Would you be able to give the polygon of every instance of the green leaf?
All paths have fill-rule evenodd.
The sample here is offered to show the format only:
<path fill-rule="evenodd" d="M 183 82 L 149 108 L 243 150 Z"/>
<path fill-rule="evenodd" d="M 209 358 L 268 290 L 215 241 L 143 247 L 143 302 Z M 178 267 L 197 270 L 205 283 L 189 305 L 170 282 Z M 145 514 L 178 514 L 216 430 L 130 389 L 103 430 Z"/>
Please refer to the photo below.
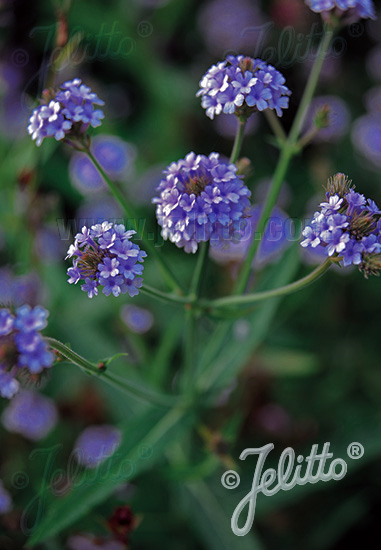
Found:
<path fill-rule="evenodd" d="M 152 468 L 155 463 L 162 458 L 169 445 L 179 433 L 187 430 L 192 419 L 191 413 L 181 408 L 175 408 L 168 411 L 149 410 L 137 419 L 121 427 L 123 435 L 121 444 L 116 453 L 94 471 L 87 470 L 77 479 L 70 494 L 60 499 L 51 499 L 46 505 L 44 514 L 27 544 L 27 548 L 32 548 L 37 544 L 56 535 L 71 525 L 97 505 L 110 496 L 119 485 L 128 481 L 145 470 Z M 52 480 L 44 480 L 47 484 Z"/>
<path fill-rule="evenodd" d="M 243 537 L 237 537 L 231 530 L 231 517 L 225 510 L 221 504 L 222 500 L 217 497 L 206 482 L 202 481 L 186 483 L 181 492 L 183 503 L 189 511 L 189 515 L 192 519 L 191 524 L 194 529 L 202 540 L 202 547 L 206 550 L 263 550 L 262 544 L 257 536 L 252 531 Z M 227 494 L 222 503 L 231 507 L 231 515 L 234 509 L 234 505 L 229 506 L 231 500 Z"/>

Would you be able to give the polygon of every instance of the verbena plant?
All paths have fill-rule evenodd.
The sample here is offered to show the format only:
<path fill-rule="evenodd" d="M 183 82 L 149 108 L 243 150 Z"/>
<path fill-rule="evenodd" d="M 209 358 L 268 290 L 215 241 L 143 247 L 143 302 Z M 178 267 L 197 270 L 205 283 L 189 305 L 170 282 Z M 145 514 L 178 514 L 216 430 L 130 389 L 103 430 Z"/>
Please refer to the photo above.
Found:
<path fill-rule="evenodd" d="M 141 293 L 183 311 L 184 329 L 182 358 L 170 393 L 147 379 L 115 374 L 110 363 L 122 354 L 94 362 L 76 353 L 69 345 L 41 334 L 47 323 L 48 312 L 44 308 L 25 305 L 14 311 L 5 307 L 0 310 L 0 336 L 3 353 L 0 375 L 0 394 L 10 400 L 19 392 L 21 375 L 36 379 L 56 362 L 65 359 L 127 396 L 139 399 L 146 405 L 136 409 L 135 420 L 121 426 L 122 437 L 103 442 L 104 433 L 96 435 L 105 446 L 109 444 L 114 452 L 97 471 L 85 470 L 63 499 L 50 499 L 47 513 L 43 514 L 29 541 L 31 546 L 57 535 L 111 495 L 116 487 L 147 469 L 164 456 L 171 462 L 173 456 L 187 463 L 187 439 L 198 433 L 210 443 L 210 435 L 202 422 L 204 412 L 212 409 L 219 395 L 228 388 L 242 369 L 248 356 L 264 336 L 282 297 L 301 290 L 316 281 L 334 264 L 341 267 L 356 266 L 366 276 L 379 275 L 381 268 L 381 212 L 375 202 L 356 191 L 348 177 L 340 172 L 332 175 L 325 187 L 325 197 L 309 224 L 304 227 L 301 245 L 321 251 L 325 258 L 320 265 L 303 278 L 292 281 L 296 271 L 293 248 L 286 254 L 264 289 L 252 289 L 251 274 L 272 213 L 291 162 L 329 122 L 329 111 L 323 107 L 316 112 L 311 127 L 305 128 L 306 117 L 318 83 L 320 73 L 335 34 L 344 25 L 361 17 L 374 17 L 372 2 L 330 2 L 310 1 L 310 8 L 324 16 L 324 33 L 291 129 L 287 135 L 279 119 L 287 108 L 291 93 L 280 71 L 263 61 L 242 55 L 230 56 L 212 66 L 201 79 L 198 94 L 207 116 L 212 119 L 224 113 L 237 118 L 237 131 L 230 158 L 225 160 L 217 151 L 203 156 L 192 152 L 168 166 L 152 200 L 163 238 L 195 257 L 190 286 L 186 289 L 177 274 L 176 265 L 171 265 L 162 249 L 150 237 L 153 228 L 141 229 L 139 209 L 102 167 L 92 150 L 89 129 L 99 127 L 103 120 L 102 101 L 79 78 L 63 83 L 59 89 L 46 88 L 39 106 L 33 112 L 27 129 L 38 147 L 52 137 L 87 155 L 108 186 L 109 191 L 125 213 L 125 224 L 105 222 L 83 227 L 69 248 L 66 259 L 73 263 L 68 269 L 69 283 L 80 287 L 90 298 L 96 300 L 100 292 L 112 299 L 127 293 L 131 299 Z M 265 114 L 274 133 L 279 156 L 265 202 L 254 226 L 252 215 L 251 193 L 245 183 L 245 164 L 239 160 L 247 122 L 256 111 Z M 244 244 L 245 255 L 231 294 L 210 299 L 203 292 L 211 250 L 223 251 Z M 250 318 L 253 331 L 247 343 L 238 342 L 231 337 L 233 324 L 245 316 Z M 133 472 L 126 475 L 126 461 L 136 461 L 136 454 L 144 445 L 156 450 L 150 460 L 136 462 Z M 145 280 L 144 268 L 145 262 L 155 262 L 163 284 Z M 207 468 L 208 474 L 217 469 L 221 457 L 216 457 Z M 202 486 L 189 483 L 188 492 L 204 490 Z M 4 510 L 9 506 L 9 497 L 3 489 Z M 205 319 L 209 321 L 210 330 L 205 332 Z M 80 290 L 74 285 L 73 294 Z"/>

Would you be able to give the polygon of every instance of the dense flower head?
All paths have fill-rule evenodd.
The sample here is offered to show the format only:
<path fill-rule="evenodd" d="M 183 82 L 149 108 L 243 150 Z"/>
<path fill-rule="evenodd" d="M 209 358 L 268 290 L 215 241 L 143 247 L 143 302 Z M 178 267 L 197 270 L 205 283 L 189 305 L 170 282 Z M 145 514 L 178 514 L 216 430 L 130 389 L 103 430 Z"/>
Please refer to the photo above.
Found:
<path fill-rule="evenodd" d="M 314 214 L 312 221 L 303 231 L 304 240 L 300 243 L 304 247 L 323 247 L 327 256 L 339 256 L 344 266 L 355 265 L 364 273 L 365 277 L 372 275 L 379 275 L 381 271 L 381 212 L 374 201 L 355 191 L 354 187 L 344 174 L 338 173 L 328 181 L 326 196 L 326 201 L 320 204 L 320 210 Z"/>
<path fill-rule="evenodd" d="M 74 448 L 74 453 L 77 461 L 82 465 L 88 468 L 95 468 L 115 453 L 121 442 L 121 433 L 119 429 L 113 426 L 104 424 L 106 425 L 93 426 L 89 426 L 80 434 L 75 443 Z"/>
<path fill-rule="evenodd" d="M 189 253 L 195 253 L 200 242 L 210 241 L 211 245 L 215 247 L 235 238 L 236 233 L 245 225 L 250 204 L 249 200 L 250 192 L 243 182 L 242 177 L 237 175 L 237 166 L 222 161 L 217 153 L 211 153 L 208 157 L 204 155 L 197 155 L 191 152 L 184 159 L 170 165 L 165 172 L 166 176 L 160 183 L 157 189 L 160 195 L 152 200 L 158 205 L 156 211 L 158 222 L 162 229 L 161 233 L 164 239 L 168 239 Z"/>
<path fill-rule="evenodd" d="M 132 243 L 130 239 L 136 232 L 132 230 L 127 230 L 123 224 L 116 224 L 105 222 L 93 225 L 89 228 L 84 226 L 81 233 L 75 235 L 75 242 L 69 248 L 67 258 L 74 258 L 73 265 L 67 272 L 69 276 L 68 283 L 75 284 L 81 280 L 85 282 L 80 288 L 88 293 L 89 299 L 98 294 L 98 287 L 103 286 L 102 293 L 108 296 L 112 293 L 115 297 L 128 293 L 130 297 L 137 295 L 144 281 L 140 276 L 144 272 L 142 263 L 147 255 L 137 244 Z"/>
<path fill-rule="evenodd" d="M 0 308 L 0 396 L 10 399 L 18 392 L 20 385 L 17 379 L 17 375 L 22 372 L 26 372 L 30 375 L 40 374 L 44 369 L 51 367 L 54 361 L 54 356 L 50 351 L 40 332 L 46 326 L 48 313 L 45 309 L 40 306 L 32 308 L 28 305 L 24 305 L 16 309 L 15 315 L 5 308 Z"/>
<path fill-rule="evenodd" d="M 35 441 L 42 439 L 53 429 L 56 424 L 58 419 L 58 415 L 56 407 L 52 400 L 44 396 L 32 391 L 23 390 L 19 392 L 4 411 L 2 415 L 2 425 L 10 432 L 17 433 L 28 439 Z"/>
<path fill-rule="evenodd" d="M 46 137 L 53 137 L 57 140 L 62 140 L 69 134 L 76 132 L 80 133 L 84 133 L 90 125 L 93 127 L 99 126 L 104 116 L 103 112 L 95 106 L 104 104 L 90 88 L 82 83 L 81 79 L 76 79 L 63 83 L 58 91 L 54 93 L 46 90 L 43 95 L 49 99 L 46 104 L 38 106 L 33 112 L 29 121 L 28 132 L 36 142 L 39 147 Z"/>
<path fill-rule="evenodd" d="M 285 84 L 285 79 L 280 72 L 260 59 L 255 59 L 241 55 L 237 56 L 228 55 L 225 60 L 211 67 L 205 74 L 200 82 L 200 89 L 196 95 L 201 97 L 201 103 L 208 117 L 212 119 L 221 113 L 234 114 L 238 116 L 248 116 L 254 112 L 267 109 L 276 110 L 278 116 L 282 116 L 282 109 L 288 108 L 290 91 Z"/>
<path fill-rule="evenodd" d="M 313 12 L 325 14 L 333 9 L 339 15 L 343 15 L 343 12 L 348 12 L 356 18 L 367 18 L 376 19 L 375 12 L 372 0 L 306 0 L 306 4 L 310 7 Z"/>

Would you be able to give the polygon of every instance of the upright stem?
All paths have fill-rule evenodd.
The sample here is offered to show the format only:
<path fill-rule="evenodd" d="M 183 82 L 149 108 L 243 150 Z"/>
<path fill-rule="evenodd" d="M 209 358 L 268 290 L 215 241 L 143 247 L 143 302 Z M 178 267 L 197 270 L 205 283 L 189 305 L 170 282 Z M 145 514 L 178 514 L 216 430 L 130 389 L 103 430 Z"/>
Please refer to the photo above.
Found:
<path fill-rule="evenodd" d="M 231 163 L 235 163 L 238 159 L 242 145 L 244 137 L 245 127 L 246 127 L 247 119 L 240 118 L 239 117 L 238 122 L 237 130 L 233 147 L 232 152 L 230 157 L 230 161 Z"/>
<path fill-rule="evenodd" d="M 280 122 L 278 117 L 273 110 L 265 109 L 264 114 L 274 134 L 278 140 L 279 144 L 281 145 L 287 140 L 287 136 Z"/>
<path fill-rule="evenodd" d="M 138 219 L 133 209 L 119 188 L 117 184 L 110 179 L 94 156 L 91 152 L 89 147 L 86 147 L 85 152 L 93 163 L 106 182 L 112 194 L 122 207 L 129 218 L 135 222 L 137 233 L 137 238 L 140 238 L 144 244 L 146 251 L 153 256 L 158 264 L 162 274 L 167 283 L 175 290 L 181 293 L 183 292 L 182 286 L 162 256 L 151 242 L 151 241 L 144 237 L 144 234 L 140 234 L 138 228 Z"/>
<path fill-rule="evenodd" d="M 196 345 L 197 313 L 190 303 L 185 314 L 184 366 L 182 381 L 182 388 L 186 393 L 191 393 L 193 389 L 192 383 L 193 375 L 196 369 L 195 353 Z M 189 298 L 196 303 L 199 299 L 203 280 L 203 274 L 205 273 L 209 249 L 210 245 L 209 242 L 202 242 L 199 247 L 198 256 L 190 287 Z M 246 124 L 246 119 L 238 119 L 237 130 L 233 147 L 230 159 L 230 163 L 235 163 L 239 156 L 243 141 Z"/>
<path fill-rule="evenodd" d="M 203 276 L 205 273 L 209 249 L 210 247 L 209 242 L 200 243 L 198 256 L 196 266 L 193 275 L 190 288 L 190 296 L 196 299 L 199 297 L 203 280 Z"/>
<path fill-rule="evenodd" d="M 252 263 L 260 244 L 272 211 L 275 205 L 285 176 L 291 160 L 296 153 L 296 146 L 299 134 L 302 126 L 309 106 L 316 88 L 321 70 L 323 64 L 333 35 L 332 31 L 326 29 L 300 104 L 289 135 L 283 146 L 280 158 L 277 165 L 269 192 L 259 220 L 256 228 L 256 232 L 261 237 L 253 240 L 249 249 L 234 290 L 234 294 L 242 294 L 245 290 L 250 275 Z"/>
<path fill-rule="evenodd" d="M 188 393 L 192 391 L 192 382 L 193 374 L 196 369 L 195 358 L 197 321 L 196 316 L 196 312 L 192 304 L 189 303 L 185 313 L 185 331 L 184 354 L 184 367 L 182 383 L 182 389 Z M 197 261 L 191 282 L 189 297 L 190 301 L 196 304 L 200 296 L 203 279 L 203 275 L 205 272 L 209 249 L 209 242 L 200 243 Z"/>

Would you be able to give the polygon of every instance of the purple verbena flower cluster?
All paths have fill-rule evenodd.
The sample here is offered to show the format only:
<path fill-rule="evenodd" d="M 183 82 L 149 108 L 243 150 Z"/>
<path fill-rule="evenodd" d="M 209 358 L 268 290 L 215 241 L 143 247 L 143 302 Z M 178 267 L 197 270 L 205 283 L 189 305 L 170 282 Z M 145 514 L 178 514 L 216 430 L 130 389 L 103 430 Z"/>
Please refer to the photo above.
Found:
<path fill-rule="evenodd" d="M 144 272 L 142 263 L 147 255 L 137 244 L 132 243 L 130 239 L 137 231 L 131 230 L 126 231 L 124 224 L 115 224 L 108 222 L 103 223 L 94 225 L 89 228 L 84 226 L 81 233 L 76 235 L 74 244 L 69 247 L 67 258 L 74 257 L 73 266 L 68 269 L 69 283 L 75 284 L 84 279 L 81 289 L 88 293 L 89 299 L 98 294 L 98 287 L 103 286 L 102 292 L 108 297 L 111 293 L 116 297 L 120 294 L 128 293 L 130 297 L 137 295 L 144 281 L 140 276 Z"/>
<path fill-rule="evenodd" d="M 344 174 L 339 173 L 329 180 L 326 195 L 327 201 L 320 204 L 321 210 L 315 213 L 310 225 L 305 228 L 303 232 L 304 240 L 300 243 L 304 247 L 324 247 L 327 256 L 341 256 L 344 266 L 357 265 L 367 278 L 370 275 L 379 275 L 381 271 L 381 212 L 374 201 L 355 191 L 354 187 Z"/>
<path fill-rule="evenodd" d="M 344 12 L 350 11 L 355 18 L 367 18 L 376 19 L 375 12 L 372 0 L 306 0 L 306 4 L 310 7 L 311 10 L 317 13 L 323 13 L 328 12 L 334 9 L 340 15 Z"/>
<path fill-rule="evenodd" d="M 247 117 L 255 111 L 263 111 L 267 109 L 276 110 L 278 116 L 282 116 L 282 109 L 288 108 L 290 91 L 285 84 L 285 79 L 280 72 L 260 59 L 240 56 L 228 56 L 225 61 L 212 66 L 205 74 L 200 82 L 200 89 L 196 95 L 201 97 L 201 103 L 208 117 L 212 119 L 221 113 L 234 114 Z"/>
<path fill-rule="evenodd" d="M 25 305 L 18 308 L 15 316 L 6 308 L 0 309 L 0 396 L 10 399 L 18 392 L 20 385 L 16 378 L 17 374 L 23 370 L 33 375 L 41 373 L 46 368 L 51 367 L 54 361 L 54 355 L 49 350 L 40 333 L 42 329 L 46 327 L 48 312 L 40 306 L 32 307 Z"/>
<path fill-rule="evenodd" d="M 84 133 L 90 125 L 95 128 L 100 125 L 104 115 L 100 109 L 95 108 L 96 105 L 104 105 L 104 102 L 93 93 L 89 87 L 83 84 L 80 79 L 76 78 L 61 85 L 60 89 L 53 98 L 48 91 L 44 92 L 45 97 L 51 97 L 50 101 L 45 105 L 41 105 L 34 110 L 29 121 L 28 131 L 32 138 L 36 143 L 38 147 L 46 137 L 53 137 L 57 140 L 62 140 L 69 134 L 75 131 L 79 133 Z"/>
<path fill-rule="evenodd" d="M 168 239 L 189 253 L 195 253 L 200 242 L 210 241 L 212 246 L 219 246 L 224 242 L 233 240 L 236 233 L 240 231 L 244 225 L 250 206 L 249 198 L 251 193 L 242 180 L 242 176 L 237 176 L 237 166 L 222 161 L 217 153 L 211 153 L 209 157 L 191 152 L 184 159 L 170 165 L 165 172 L 166 178 L 161 181 L 157 189 L 161 195 L 152 201 L 157 204 L 157 216 L 158 222 L 162 229 L 161 233 L 164 239 Z"/>

